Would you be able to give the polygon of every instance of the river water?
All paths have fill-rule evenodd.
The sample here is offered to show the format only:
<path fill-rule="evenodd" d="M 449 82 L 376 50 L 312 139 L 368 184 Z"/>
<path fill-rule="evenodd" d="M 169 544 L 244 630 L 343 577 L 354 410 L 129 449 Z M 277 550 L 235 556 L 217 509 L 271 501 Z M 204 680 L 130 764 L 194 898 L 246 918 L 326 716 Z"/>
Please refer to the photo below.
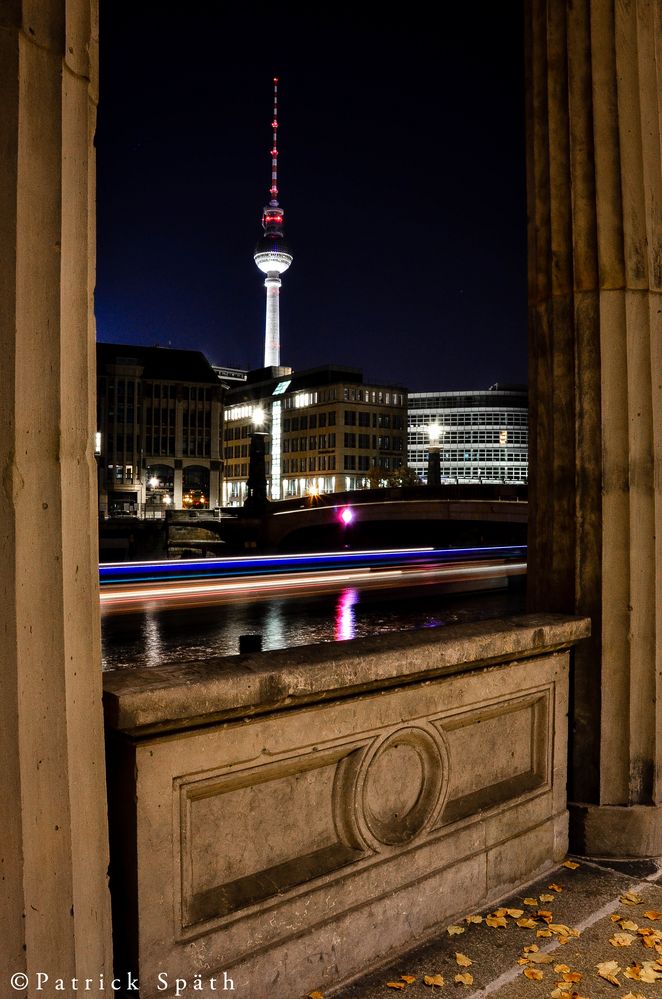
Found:
<path fill-rule="evenodd" d="M 394 632 L 438 627 L 519 613 L 524 609 L 524 589 L 506 589 L 484 593 L 447 593 L 441 587 L 429 589 L 361 591 L 349 587 L 334 595 L 300 598 L 281 598 L 236 604 L 166 610 L 146 609 L 139 613 L 102 617 L 103 669 L 108 670 L 137 668 L 238 653 L 239 635 L 261 634 L 265 651 L 301 645 L 339 641 Z"/>

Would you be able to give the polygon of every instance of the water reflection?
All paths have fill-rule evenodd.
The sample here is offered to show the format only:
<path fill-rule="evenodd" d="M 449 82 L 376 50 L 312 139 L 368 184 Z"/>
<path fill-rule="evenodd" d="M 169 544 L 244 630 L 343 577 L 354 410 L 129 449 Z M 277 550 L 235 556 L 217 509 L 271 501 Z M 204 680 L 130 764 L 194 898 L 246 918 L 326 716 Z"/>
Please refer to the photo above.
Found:
<path fill-rule="evenodd" d="M 145 665 L 152 666 L 157 666 L 162 661 L 163 653 L 163 645 L 160 627 L 160 616 L 153 611 L 148 609 L 145 614 L 144 622 L 142 630 L 144 642 L 144 647 Z"/>
<path fill-rule="evenodd" d="M 354 588 L 347 588 L 339 594 L 337 602 L 335 620 L 335 641 L 344 641 L 354 639 L 356 632 L 355 606 L 359 601 L 359 591 Z"/>

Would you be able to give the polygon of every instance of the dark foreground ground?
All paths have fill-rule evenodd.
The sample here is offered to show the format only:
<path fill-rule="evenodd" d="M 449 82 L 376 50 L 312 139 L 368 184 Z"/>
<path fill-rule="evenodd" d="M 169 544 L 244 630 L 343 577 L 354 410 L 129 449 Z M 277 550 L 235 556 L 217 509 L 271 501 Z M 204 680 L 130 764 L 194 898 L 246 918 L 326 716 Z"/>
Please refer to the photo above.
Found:
<path fill-rule="evenodd" d="M 662 995 L 662 951 L 662 860 L 636 861 L 570 858 L 578 867 L 560 866 L 487 912 L 466 915 L 482 915 L 482 922 L 468 922 L 462 917 L 454 924 L 462 933 L 451 927 L 426 944 L 343 989 L 320 991 L 325 999 L 387 999 L 400 994 L 410 999 L 450 996 L 466 999 L 490 995 L 496 999 L 598 999 L 609 996 L 619 999 L 647 999 Z M 506 909 L 515 910 L 490 921 L 507 925 L 487 925 L 486 916 Z M 425 978 L 440 976 L 444 984 L 426 984 Z M 614 975 L 614 983 L 599 975 L 598 964 L 603 974 Z M 517 925 L 518 920 L 533 921 L 534 925 Z M 456 975 L 470 976 L 456 981 Z"/>

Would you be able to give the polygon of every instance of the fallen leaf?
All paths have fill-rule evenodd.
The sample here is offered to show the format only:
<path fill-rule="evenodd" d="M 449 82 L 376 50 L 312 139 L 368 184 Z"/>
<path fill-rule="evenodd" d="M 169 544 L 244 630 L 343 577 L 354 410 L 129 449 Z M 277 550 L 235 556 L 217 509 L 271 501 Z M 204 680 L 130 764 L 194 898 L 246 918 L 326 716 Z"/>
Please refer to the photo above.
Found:
<path fill-rule="evenodd" d="M 401 981 L 397 982 L 386 982 L 387 987 L 394 989 L 403 990 L 406 988 L 405 983 Z"/>
<path fill-rule="evenodd" d="M 627 978 L 638 981 L 640 980 L 641 966 L 636 962 L 629 966 L 625 969 L 624 974 Z"/>
<path fill-rule="evenodd" d="M 552 937 L 552 931 L 548 929 L 540 929 L 536 931 L 536 937 L 540 938 L 541 937 Z"/>
<path fill-rule="evenodd" d="M 535 953 L 530 953 L 528 959 L 531 963 L 540 964 L 547 964 L 552 963 L 553 959 L 551 955 L 541 952 Z"/>
<path fill-rule="evenodd" d="M 324 997 L 322 993 L 318 991 L 313 991 L 312 993 L 308 994 L 308 999 L 324 999 Z"/>
<path fill-rule="evenodd" d="M 617 962 L 612 960 L 612 961 L 603 962 L 597 965 L 596 968 L 599 976 L 613 984 L 619 986 L 621 984 L 615 976 L 621 972 L 621 969 Z"/>
<path fill-rule="evenodd" d="M 440 973 L 435 975 L 426 975 L 423 980 L 425 985 L 430 986 L 435 986 L 442 987 L 444 984 L 444 978 Z"/>
<path fill-rule="evenodd" d="M 471 959 L 466 955 L 460 952 L 456 952 L 455 956 L 457 964 L 462 967 L 470 967 L 473 963 L 472 959 Z"/>
<path fill-rule="evenodd" d="M 636 933 L 639 929 L 638 925 L 631 920 L 623 919 L 618 922 L 622 930 L 629 931 Z"/>
<path fill-rule="evenodd" d="M 563 891 L 563 886 L 559 885 L 555 883 L 552 883 L 548 885 L 549 889 L 559 893 Z"/>
<path fill-rule="evenodd" d="M 523 901 L 525 905 L 534 906 L 538 906 L 538 899 L 536 898 L 526 897 Z"/>
<path fill-rule="evenodd" d="M 451 925 L 447 927 L 447 931 L 450 936 L 455 935 L 459 935 L 465 932 L 465 927 L 457 925 Z"/>
<path fill-rule="evenodd" d="M 641 895 L 632 891 L 629 891 L 620 896 L 620 901 L 625 904 L 632 905 L 640 904 L 643 900 Z"/>
<path fill-rule="evenodd" d="M 527 918 L 523 918 L 517 919 L 517 926 L 525 928 L 535 928 L 536 924 L 535 920 L 531 918 Z"/>
<path fill-rule="evenodd" d="M 656 968 L 654 962 L 643 962 L 639 980 L 643 982 L 650 983 L 655 982 L 662 979 L 662 970 Z"/>
<path fill-rule="evenodd" d="M 548 923 L 548 928 L 554 933 L 566 936 L 579 936 L 579 932 L 565 924 Z"/>
<path fill-rule="evenodd" d="M 488 916 L 485 921 L 487 925 L 494 928 L 499 927 L 507 927 L 507 920 L 502 916 L 495 917 L 493 916 Z"/>
<path fill-rule="evenodd" d="M 581 865 L 578 863 L 573 861 L 569 860 L 564 861 L 561 866 L 562 866 L 570 870 L 575 870 Z"/>
<path fill-rule="evenodd" d="M 508 909 L 504 907 L 500 907 L 492 912 L 491 915 L 498 918 L 507 915 Z"/>
<path fill-rule="evenodd" d="M 529 979 L 538 981 L 543 979 L 544 975 L 542 971 L 534 968 L 525 968 L 523 974 Z"/>
<path fill-rule="evenodd" d="M 468 986 L 472 984 L 474 979 L 472 974 L 468 972 L 464 973 L 459 973 L 455 975 L 454 981 Z"/>
<path fill-rule="evenodd" d="M 614 913 L 609 917 L 612 922 L 617 922 L 624 918 L 620 914 L 616 913 Z"/>
<path fill-rule="evenodd" d="M 573 999 L 572 993 L 567 991 L 561 987 L 557 987 L 550 993 L 551 999 Z"/>
<path fill-rule="evenodd" d="M 550 902 L 554 901 L 555 897 L 553 894 L 540 894 L 539 898 L 541 902 Z"/>
<path fill-rule="evenodd" d="M 582 974 L 578 972 L 572 972 L 568 971 L 563 973 L 562 976 L 563 981 L 565 982 L 574 984 L 580 982 L 582 978 Z"/>
<path fill-rule="evenodd" d="M 621 998 L 623 999 L 647 999 L 644 995 L 640 993 L 634 993 L 630 992 Z"/>
<path fill-rule="evenodd" d="M 413 984 L 416 980 L 416 976 L 406 975 L 404 975 L 404 974 L 400 976 L 403 981 L 408 984 Z"/>
<path fill-rule="evenodd" d="M 557 937 L 557 941 L 559 945 L 564 945 L 571 941 L 571 937 L 566 935 L 561 934 Z"/>
<path fill-rule="evenodd" d="M 636 938 L 634 935 L 623 932 L 615 933 L 613 937 L 609 939 L 610 944 L 615 947 L 623 947 L 630 946 Z"/>
<path fill-rule="evenodd" d="M 478 924 L 482 923 L 483 919 L 482 915 L 469 915 L 465 917 L 465 922 L 469 923 Z"/>
<path fill-rule="evenodd" d="M 570 967 L 565 964 L 559 964 L 554 966 L 554 971 L 557 973 L 565 973 L 570 972 Z"/>
<path fill-rule="evenodd" d="M 652 921 L 656 921 L 662 918 L 662 912 L 655 910 L 648 910 L 643 913 L 644 917 Z"/>
<path fill-rule="evenodd" d="M 523 953 L 534 953 L 539 951 L 539 948 L 537 944 L 533 943 L 534 944 L 527 945 L 523 947 Z"/>
<path fill-rule="evenodd" d="M 505 913 L 515 919 L 518 919 L 523 916 L 525 910 L 516 908 L 509 908 L 505 910 Z"/>
<path fill-rule="evenodd" d="M 528 965 L 528 958 L 526 957 L 521 957 L 517 959 L 517 963 L 520 965 Z"/>

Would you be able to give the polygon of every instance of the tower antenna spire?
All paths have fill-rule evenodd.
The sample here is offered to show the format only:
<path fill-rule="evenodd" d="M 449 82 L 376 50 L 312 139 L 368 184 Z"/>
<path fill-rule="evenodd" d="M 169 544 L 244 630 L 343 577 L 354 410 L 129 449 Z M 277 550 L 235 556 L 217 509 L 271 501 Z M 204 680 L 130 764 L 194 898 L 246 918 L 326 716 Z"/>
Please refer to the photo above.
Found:
<path fill-rule="evenodd" d="M 279 204 L 278 193 L 278 77 L 273 76 L 273 110 L 272 127 L 273 133 L 271 153 L 271 185 L 269 189 L 270 201 L 263 209 L 262 218 L 263 234 L 256 247 L 254 257 L 257 267 L 265 274 L 266 308 L 264 367 L 280 367 L 279 295 L 281 284 L 281 275 L 290 267 L 293 258 L 284 240 L 284 210 Z"/>
<path fill-rule="evenodd" d="M 278 206 L 278 135 L 278 77 L 273 77 L 274 90 L 273 99 L 273 111 L 272 124 L 273 134 L 271 154 L 271 182 L 270 193 L 271 199 L 270 204 L 273 208 Z"/>

